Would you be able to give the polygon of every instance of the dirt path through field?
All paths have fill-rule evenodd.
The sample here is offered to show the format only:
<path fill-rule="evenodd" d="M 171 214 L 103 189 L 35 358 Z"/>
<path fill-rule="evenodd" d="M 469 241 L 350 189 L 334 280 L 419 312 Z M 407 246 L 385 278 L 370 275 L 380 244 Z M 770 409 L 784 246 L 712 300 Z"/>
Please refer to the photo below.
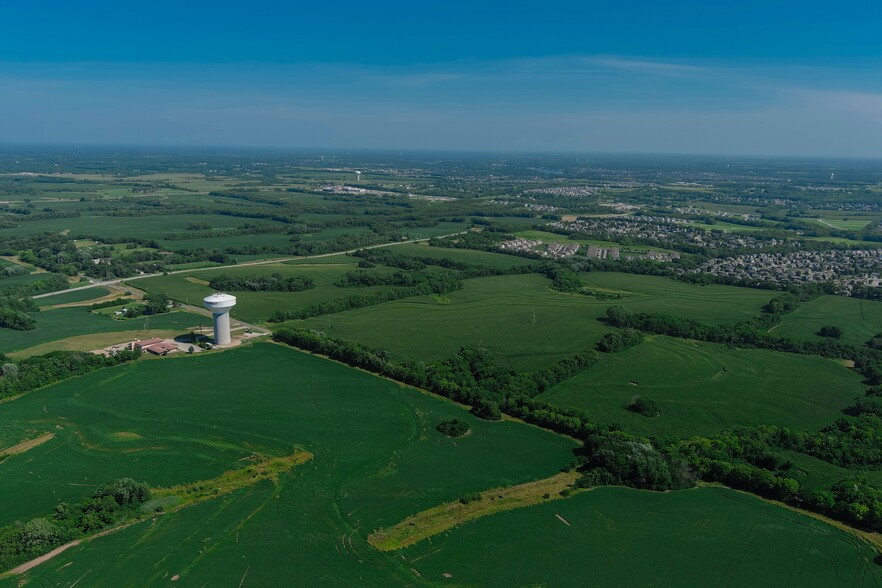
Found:
<path fill-rule="evenodd" d="M 79 545 L 83 540 L 75 540 L 61 546 L 39 557 L 29 561 L 7 572 L 7 574 L 14 575 L 22 574 L 39 565 L 51 559 L 70 548 Z"/>
<path fill-rule="evenodd" d="M 8 456 L 15 455 L 23 453 L 48 441 L 55 437 L 54 433 L 49 432 L 35 438 L 26 440 L 7 448 L 0 449 L 0 454 L 4 454 Z"/>

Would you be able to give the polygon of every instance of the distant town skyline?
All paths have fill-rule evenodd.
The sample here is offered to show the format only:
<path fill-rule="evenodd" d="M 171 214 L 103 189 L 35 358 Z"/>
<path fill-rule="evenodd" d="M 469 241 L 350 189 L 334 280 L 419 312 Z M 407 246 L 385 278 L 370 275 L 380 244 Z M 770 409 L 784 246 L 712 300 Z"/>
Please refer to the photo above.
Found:
<path fill-rule="evenodd" d="M 875 28 L 882 19 L 882 7 L 869 2 L 819 3 L 777 2 L 772 6 L 752 0 L 721 7 L 698 2 L 653 3 L 565 2 L 541 6 L 535 3 L 449 2 L 440 7 L 344 2 L 298 6 L 274 2 L 151 3 L 149 7 L 99 1 L 84 6 L 53 1 L 0 7 L 7 29 L 0 41 L 0 142 L 357 149 L 667 153 L 865 157 L 882 157 L 882 53 Z"/>

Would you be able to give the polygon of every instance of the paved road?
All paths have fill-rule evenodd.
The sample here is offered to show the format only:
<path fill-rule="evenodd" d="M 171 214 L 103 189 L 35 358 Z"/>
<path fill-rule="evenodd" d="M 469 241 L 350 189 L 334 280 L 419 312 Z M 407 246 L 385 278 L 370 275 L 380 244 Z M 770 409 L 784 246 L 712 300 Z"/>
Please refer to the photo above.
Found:
<path fill-rule="evenodd" d="M 347 251 L 307 256 L 298 256 L 260 260 L 229 265 L 170 271 L 167 275 L 213 270 L 260 265 L 307 259 L 315 259 L 339 255 L 349 254 L 362 249 L 369 249 L 422 242 L 430 240 L 431 238 L 422 238 L 413 240 L 393 242 L 361 247 Z M 102 286 L 112 286 L 136 280 L 166 275 L 162 273 L 155 273 L 103 281 L 94 280 L 88 285 L 32 296 L 35 299 Z M 444 238 L 464 234 L 468 231 L 462 231 L 432 238 Z"/>

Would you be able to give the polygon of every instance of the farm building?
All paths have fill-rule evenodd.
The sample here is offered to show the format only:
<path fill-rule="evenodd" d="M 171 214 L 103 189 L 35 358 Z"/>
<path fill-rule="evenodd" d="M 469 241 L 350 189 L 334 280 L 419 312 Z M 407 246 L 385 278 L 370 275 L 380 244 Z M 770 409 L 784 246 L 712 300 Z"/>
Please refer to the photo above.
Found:
<path fill-rule="evenodd" d="M 156 355 L 160 355 L 164 356 L 173 351 L 178 351 L 178 346 L 173 343 L 164 341 L 160 341 L 160 342 L 146 346 L 142 348 L 145 351 L 152 353 Z"/>
<path fill-rule="evenodd" d="M 162 338 L 152 338 L 151 339 L 136 341 L 134 343 L 134 349 L 142 350 L 149 346 L 164 342 Z"/>

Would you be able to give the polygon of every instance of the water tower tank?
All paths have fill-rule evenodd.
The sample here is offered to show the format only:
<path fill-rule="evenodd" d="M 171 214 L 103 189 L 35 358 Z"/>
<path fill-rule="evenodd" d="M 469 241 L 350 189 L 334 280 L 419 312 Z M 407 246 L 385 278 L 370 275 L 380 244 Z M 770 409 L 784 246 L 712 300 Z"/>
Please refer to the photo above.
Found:
<path fill-rule="evenodd" d="M 230 329 L 230 310 L 236 305 L 236 297 L 225 293 L 215 293 L 204 298 L 204 303 L 207 308 L 212 311 L 214 326 L 214 339 L 216 345 L 226 345 L 231 342 Z"/>

